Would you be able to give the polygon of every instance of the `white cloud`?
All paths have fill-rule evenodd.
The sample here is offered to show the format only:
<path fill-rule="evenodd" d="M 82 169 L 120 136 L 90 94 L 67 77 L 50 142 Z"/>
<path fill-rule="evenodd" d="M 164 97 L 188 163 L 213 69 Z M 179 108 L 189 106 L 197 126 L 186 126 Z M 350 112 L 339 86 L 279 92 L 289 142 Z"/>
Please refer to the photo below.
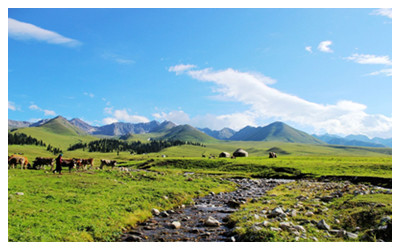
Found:
<path fill-rule="evenodd" d="M 367 75 L 372 76 L 381 75 L 388 76 L 392 76 L 392 70 L 391 68 L 389 69 L 384 69 L 377 71 L 367 74 Z"/>
<path fill-rule="evenodd" d="M 162 113 L 154 113 L 152 116 L 160 120 L 165 120 L 170 121 L 177 124 L 186 124 L 190 122 L 190 118 L 188 114 L 181 110 L 177 110 L 179 111 L 172 111 L 168 113 L 160 112 Z"/>
<path fill-rule="evenodd" d="M 188 70 L 193 68 L 197 66 L 189 64 L 188 65 L 180 64 L 181 65 L 171 66 L 168 71 L 170 72 L 174 72 L 177 74 L 175 75 L 181 74 Z"/>
<path fill-rule="evenodd" d="M 392 19 L 392 9 L 390 8 L 381 8 L 376 10 L 375 9 L 372 13 L 371 11 L 371 15 L 378 15 L 385 16 L 391 19 Z"/>
<path fill-rule="evenodd" d="M 10 18 L 8 18 L 8 34 L 11 38 L 19 40 L 35 40 L 53 44 L 66 45 L 64 46 L 75 47 L 81 44 L 79 41 L 69 38 L 63 36 L 55 32 L 41 28 L 37 26 Z"/>
<path fill-rule="evenodd" d="M 43 110 L 45 116 L 54 116 L 57 114 L 55 112 L 51 110 L 45 110 L 47 109 Z"/>
<path fill-rule="evenodd" d="M 129 114 L 127 110 L 126 109 L 118 110 L 114 110 L 112 113 L 112 108 L 108 109 L 109 108 L 105 108 L 104 111 L 109 113 L 112 114 L 112 117 L 108 117 L 103 119 L 103 121 L 105 124 L 109 124 L 115 122 L 120 122 L 139 123 L 144 123 L 149 122 L 149 118 L 148 120 L 147 118 L 142 116 L 134 115 Z"/>
<path fill-rule="evenodd" d="M 29 109 L 34 110 L 35 110 L 43 112 L 45 116 L 55 116 L 56 114 L 56 112 L 51 110 L 45 109 L 43 109 L 34 104 L 33 104 L 29 106 Z"/>
<path fill-rule="evenodd" d="M 14 102 L 8 101 L 8 109 L 15 111 L 17 110 L 17 108 Z"/>
<path fill-rule="evenodd" d="M 311 53 L 312 53 L 312 47 L 310 46 L 306 46 L 305 49 L 307 51 Z"/>
<path fill-rule="evenodd" d="M 106 117 L 108 118 L 105 118 L 102 120 L 103 124 L 107 125 L 110 124 L 118 122 L 118 120 L 114 118 L 110 117 Z"/>
<path fill-rule="evenodd" d="M 310 102 L 299 97 L 282 92 L 265 84 L 259 80 L 259 77 L 247 72 L 241 72 L 230 68 L 225 70 L 215 71 L 210 68 L 199 70 L 190 70 L 185 73 L 196 80 L 211 82 L 216 84 L 218 94 L 222 96 L 243 104 L 249 107 L 247 111 L 240 113 L 228 114 L 221 116 L 214 116 L 215 120 L 210 121 L 223 125 L 217 129 L 227 126 L 235 129 L 245 124 L 256 124 L 260 121 L 270 119 L 293 122 L 303 126 L 312 126 L 315 133 L 352 134 L 365 134 L 370 136 L 385 135 L 390 138 L 392 127 L 392 118 L 377 114 L 367 114 L 365 105 L 345 100 L 339 101 L 335 104 L 327 105 Z M 200 123 L 201 117 L 191 119 Z"/>
<path fill-rule="evenodd" d="M 333 53 L 333 50 L 328 46 L 332 45 L 332 41 L 326 40 L 328 41 L 324 41 L 320 42 L 320 44 L 318 46 L 318 50 L 322 51 L 323 52 L 329 53 Z"/>
<path fill-rule="evenodd" d="M 355 53 L 350 56 L 345 58 L 345 59 L 353 61 L 360 64 L 378 64 L 391 65 L 392 63 L 389 57 L 390 56 L 379 56 L 367 54 L 359 54 Z"/>
<path fill-rule="evenodd" d="M 29 106 L 29 109 L 34 110 L 42 110 L 36 105 L 33 104 Z"/>

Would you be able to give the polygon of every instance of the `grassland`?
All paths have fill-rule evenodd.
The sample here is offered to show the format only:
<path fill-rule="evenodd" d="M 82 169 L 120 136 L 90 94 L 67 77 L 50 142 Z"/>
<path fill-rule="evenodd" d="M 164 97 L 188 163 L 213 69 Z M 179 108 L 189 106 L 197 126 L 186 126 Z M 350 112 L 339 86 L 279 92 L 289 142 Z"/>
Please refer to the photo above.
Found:
<path fill-rule="evenodd" d="M 123 229 L 149 217 L 151 208 L 169 209 L 180 204 L 189 203 L 193 197 L 205 194 L 211 191 L 218 192 L 232 189 L 232 185 L 221 180 L 221 178 L 234 176 L 249 177 L 294 177 L 303 175 L 313 178 L 329 175 L 344 176 L 366 176 L 392 179 L 392 166 L 391 149 L 300 144 L 276 142 L 212 142 L 203 147 L 187 145 L 168 148 L 160 152 L 143 155 L 132 155 L 127 152 L 98 153 L 80 150 L 70 151 L 66 150 L 69 145 L 78 142 L 88 142 L 97 138 L 90 136 L 59 134 L 43 129 L 30 131 L 30 127 L 21 131 L 56 147 L 60 147 L 64 152 L 64 158 L 95 158 L 95 166 L 100 166 L 100 159 L 116 159 L 120 166 L 127 166 L 134 170 L 129 173 L 93 170 L 82 172 L 65 173 L 61 176 L 40 171 L 13 169 L 8 171 L 8 197 L 9 241 L 115 241 Z M 43 147 L 30 145 L 9 145 L 7 153 L 23 153 L 31 161 L 38 156 L 55 157 Z M 251 157 L 232 159 L 207 159 L 211 155 L 217 156 L 222 151 L 232 152 L 240 147 L 248 151 Z M 270 150 L 278 153 L 278 159 L 268 159 L 266 155 Z M 184 175 L 186 171 L 194 172 L 193 181 L 188 181 Z M 163 153 L 169 157 L 162 158 Z M 139 170 L 144 167 L 148 170 Z M 25 195 L 16 195 L 21 192 Z"/>
<path fill-rule="evenodd" d="M 123 228 L 136 223 L 150 216 L 150 209 L 155 208 L 162 210 L 170 209 L 180 204 L 190 203 L 192 197 L 205 194 L 211 191 L 218 192 L 231 190 L 233 186 L 219 179 L 203 176 L 193 176 L 190 182 L 183 175 L 171 173 L 141 172 L 122 173 L 118 171 L 98 171 L 66 173 L 60 176 L 38 171 L 22 171 L 18 169 L 13 169 L 8 172 L 8 194 L 9 241 L 27 241 L 31 242 L 44 241 L 113 241 L 117 240 Z"/>

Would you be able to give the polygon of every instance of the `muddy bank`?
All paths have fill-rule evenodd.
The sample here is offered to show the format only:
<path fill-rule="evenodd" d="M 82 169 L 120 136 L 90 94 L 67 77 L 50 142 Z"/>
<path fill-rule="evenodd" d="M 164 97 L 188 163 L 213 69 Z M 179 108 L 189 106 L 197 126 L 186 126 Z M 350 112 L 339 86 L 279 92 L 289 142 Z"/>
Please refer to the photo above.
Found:
<path fill-rule="evenodd" d="M 147 241 L 151 242 L 170 241 L 190 241 L 192 242 L 205 241 L 221 242 L 226 241 L 237 241 L 232 229 L 233 225 L 228 218 L 230 214 L 238 210 L 240 205 L 249 202 L 253 202 L 258 198 L 264 196 L 266 191 L 270 190 L 280 184 L 290 182 L 292 180 L 250 179 L 230 179 L 230 181 L 235 182 L 238 187 L 234 192 L 222 193 L 217 194 L 211 193 L 203 197 L 194 199 L 194 205 L 161 212 L 156 210 L 152 211 L 154 215 L 153 217 L 140 224 L 135 228 L 124 233 L 121 238 L 121 241 Z"/>

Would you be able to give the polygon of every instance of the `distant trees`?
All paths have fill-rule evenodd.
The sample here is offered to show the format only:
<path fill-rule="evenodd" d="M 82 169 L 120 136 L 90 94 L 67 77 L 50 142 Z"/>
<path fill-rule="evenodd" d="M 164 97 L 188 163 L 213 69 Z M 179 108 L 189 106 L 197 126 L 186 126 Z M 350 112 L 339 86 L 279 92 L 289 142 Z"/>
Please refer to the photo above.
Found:
<path fill-rule="evenodd" d="M 41 140 L 37 140 L 37 139 L 22 133 L 13 133 L 15 134 L 8 133 L 8 144 L 11 145 L 16 145 L 14 144 L 21 145 L 25 145 L 23 144 L 42 146 L 46 146 L 46 144 Z"/>
<path fill-rule="evenodd" d="M 68 148 L 68 150 L 82 149 L 86 149 L 90 152 L 112 152 L 116 151 L 118 153 L 124 151 L 128 151 L 132 153 L 142 154 L 145 153 L 158 152 L 165 148 L 174 146 L 185 145 L 192 145 L 205 147 L 203 144 L 184 141 L 176 140 L 152 140 L 149 142 L 143 143 L 139 141 L 134 141 L 130 142 L 113 139 L 102 139 L 94 141 L 87 143 L 78 143 L 73 145 Z"/>
<path fill-rule="evenodd" d="M 51 146 L 50 144 L 48 145 L 42 141 L 27 135 L 23 133 L 13 133 L 15 134 L 8 133 L 8 144 L 11 145 L 33 145 L 46 147 L 47 145 L 47 151 L 51 152 L 55 155 L 62 153 L 62 150 L 58 148 Z"/>

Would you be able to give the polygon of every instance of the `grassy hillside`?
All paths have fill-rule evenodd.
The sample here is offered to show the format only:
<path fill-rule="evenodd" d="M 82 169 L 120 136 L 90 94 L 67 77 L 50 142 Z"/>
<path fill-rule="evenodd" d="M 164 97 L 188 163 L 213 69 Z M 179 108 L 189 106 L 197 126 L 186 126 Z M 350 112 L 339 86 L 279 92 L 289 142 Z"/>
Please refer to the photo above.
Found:
<path fill-rule="evenodd" d="M 161 139 L 176 140 L 186 141 L 197 142 L 205 143 L 208 142 L 215 142 L 218 140 L 216 139 L 211 137 L 189 125 L 180 125 L 182 126 L 177 126 L 169 130 L 168 131 L 165 135 L 161 137 Z"/>
<path fill-rule="evenodd" d="M 52 146 L 60 148 L 64 151 L 71 145 L 80 142 L 87 142 L 99 139 L 90 135 L 81 135 L 76 133 L 72 133 L 72 131 L 67 129 L 60 128 L 59 126 L 54 126 L 52 125 L 48 127 L 41 126 L 43 127 L 33 127 L 21 128 L 14 131 L 11 133 L 23 133 L 31 136 L 35 138 L 43 141 L 47 144 L 51 144 Z M 60 131 L 60 133 L 56 133 L 55 131 Z"/>
<path fill-rule="evenodd" d="M 276 122 L 264 127 L 254 127 L 248 126 L 244 128 L 231 137 L 230 140 L 239 141 L 275 141 L 290 142 L 312 144 L 325 144 L 324 142 L 304 132 L 289 126 L 284 123 L 280 122 Z"/>

